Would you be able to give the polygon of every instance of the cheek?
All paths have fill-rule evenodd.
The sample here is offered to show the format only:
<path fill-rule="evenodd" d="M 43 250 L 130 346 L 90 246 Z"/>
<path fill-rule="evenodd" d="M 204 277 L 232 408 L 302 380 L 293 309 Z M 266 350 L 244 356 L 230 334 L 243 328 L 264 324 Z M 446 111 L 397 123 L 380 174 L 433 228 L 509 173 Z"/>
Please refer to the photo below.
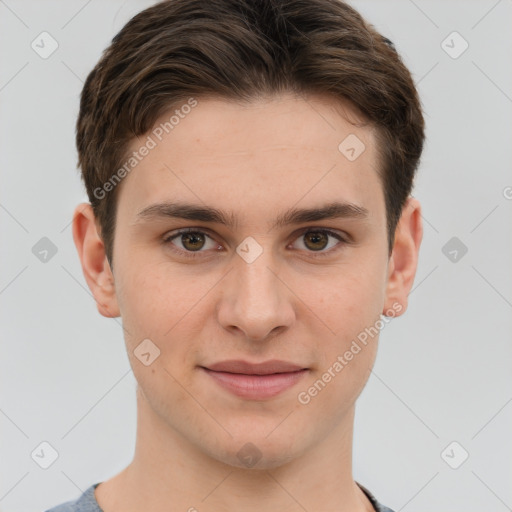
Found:
<path fill-rule="evenodd" d="M 135 377 L 147 398 L 157 410 L 163 409 L 168 403 L 178 404 L 186 400 L 186 396 L 178 382 L 187 387 L 191 376 L 185 371 L 190 369 L 195 355 L 188 340 L 195 338 L 199 323 L 193 316 L 194 306 L 199 307 L 200 292 L 175 278 L 166 277 L 169 273 L 162 269 L 139 266 L 139 271 L 124 274 L 119 292 L 121 313 L 123 321 L 125 344 L 132 369 Z M 143 353 L 149 355 L 145 360 Z"/>
<path fill-rule="evenodd" d="M 325 306 L 319 313 L 324 325 L 328 325 L 330 330 L 323 329 L 325 335 L 315 337 L 317 345 L 318 362 L 316 369 L 307 383 L 299 391 L 305 393 L 302 400 L 310 400 L 321 417 L 341 417 L 354 402 L 365 386 L 375 361 L 378 346 L 380 313 L 378 309 L 379 303 L 372 295 L 364 292 L 365 288 L 361 287 L 352 293 L 342 292 L 334 293 L 325 302 Z"/>
<path fill-rule="evenodd" d="M 348 338 L 357 335 L 360 330 L 373 323 L 378 319 L 382 309 L 384 298 L 384 288 L 381 274 L 367 266 L 358 267 L 349 269 L 341 267 L 328 278 L 321 281 L 310 282 L 302 291 L 302 295 L 306 298 L 305 302 L 312 310 L 331 338 L 338 340 L 336 344 L 340 349 Z"/>
<path fill-rule="evenodd" d="M 317 370 L 308 383 L 308 386 L 313 386 L 311 400 L 315 401 L 322 414 L 339 414 L 345 409 L 339 404 L 344 404 L 348 407 L 358 396 L 366 384 L 376 357 L 379 331 L 378 327 L 384 299 L 382 269 L 375 259 L 368 261 L 362 258 L 357 265 L 342 267 L 320 286 L 316 286 L 306 302 L 317 317 L 316 324 L 324 334 L 315 336 L 319 364 Z"/>
<path fill-rule="evenodd" d="M 342 363 L 335 359 L 321 372 L 305 391 L 310 395 L 311 405 L 317 408 L 315 415 L 326 418 L 330 418 L 336 422 L 333 418 L 341 419 L 348 409 L 352 407 L 366 385 L 374 363 L 376 354 L 376 344 L 362 346 L 360 351 L 352 356 L 352 360 Z M 343 357 L 344 351 L 339 356 Z M 334 363 L 338 362 L 339 366 Z"/>
<path fill-rule="evenodd" d="M 196 294 L 194 288 L 187 283 L 185 278 L 176 273 L 172 274 L 165 264 L 144 264 L 132 262 L 120 270 L 122 277 L 118 291 L 118 299 L 123 319 L 140 329 L 150 328 L 153 333 L 161 336 L 171 328 L 177 317 L 185 315 L 189 303 L 193 301 Z"/>
<path fill-rule="evenodd" d="M 191 341 L 199 339 L 206 320 L 202 321 L 197 317 L 206 317 L 212 312 L 205 309 L 209 303 L 203 299 L 206 293 L 217 281 L 212 277 L 206 277 L 199 283 L 195 283 L 184 273 L 171 272 L 169 264 L 161 264 L 133 267 L 139 270 L 123 274 L 123 278 L 118 290 L 118 300 L 122 317 L 126 347 L 130 357 L 144 339 L 150 339 L 158 348 L 160 354 L 154 363 L 156 367 L 163 365 L 167 368 L 182 368 L 189 367 L 195 359 L 194 343 Z M 133 360 L 132 366 L 137 366 L 137 361 Z"/>

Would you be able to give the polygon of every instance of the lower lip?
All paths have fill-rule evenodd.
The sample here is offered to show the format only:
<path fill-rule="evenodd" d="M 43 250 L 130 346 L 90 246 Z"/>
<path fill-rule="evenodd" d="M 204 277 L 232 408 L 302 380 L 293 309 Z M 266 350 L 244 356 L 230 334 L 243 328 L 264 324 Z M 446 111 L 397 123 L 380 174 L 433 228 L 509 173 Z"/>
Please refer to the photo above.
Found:
<path fill-rule="evenodd" d="M 237 396 L 242 398 L 258 400 L 270 398 L 275 396 L 294 386 L 298 381 L 304 377 L 308 370 L 302 370 L 294 372 L 281 373 L 266 375 L 255 375 L 237 374 L 225 372 L 218 372 L 203 368 L 201 368 L 222 387 Z"/>

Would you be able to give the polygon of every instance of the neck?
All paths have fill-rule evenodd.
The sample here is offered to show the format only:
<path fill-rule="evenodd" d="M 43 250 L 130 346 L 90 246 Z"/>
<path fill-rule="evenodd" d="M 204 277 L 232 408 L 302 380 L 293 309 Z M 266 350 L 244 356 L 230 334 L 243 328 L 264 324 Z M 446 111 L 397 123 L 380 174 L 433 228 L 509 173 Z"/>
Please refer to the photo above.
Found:
<path fill-rule="evenodd" d="M 137 393 L 137 436 L 135 453 L 132 463 L 119 474 L 98 486 L 95 493 L 97 501 L 104 512 L 132 512 L 144 510 L 155 512 L 226 512 L 236 510 L 247 512 L 300 512 L 318 510 L 335 510 L 339 512 L 366 512 L 374 510 L 367 497 L 352 479 L 352 443 L 354 407 L 349 410 L 336 428 L 325 438 L 306 452 L 284 464 L 273 467 L 268 461 L 264 469 L 251 469 L 235 467 L 213 458 L 196 447 L 168 425 L 150 406 L 139 389 Z"/>

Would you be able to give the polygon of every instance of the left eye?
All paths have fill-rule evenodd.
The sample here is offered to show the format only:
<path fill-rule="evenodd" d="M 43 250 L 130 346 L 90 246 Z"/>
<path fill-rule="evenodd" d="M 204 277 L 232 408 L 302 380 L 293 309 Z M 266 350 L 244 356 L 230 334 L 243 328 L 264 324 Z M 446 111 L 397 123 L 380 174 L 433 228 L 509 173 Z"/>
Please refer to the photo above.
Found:
<path fill-rule="evenodd" d="M 328 252 L 332 247 L 338 245 L 334 243 L 329 246 L 329 238 L 334 238 L 342 242 L 344 241 L 342 237 L 336 233 L 328 230 L 310 230 L 301 234 L 297 239 L 297 240 L 302 242 L 303 247 L 299 247 L 299 249 L 308 249 L 314 252 L 318 252 L 327 249 L 327 250 L 323 252 Z"/>
<path fill-rule="evenodd" d="M 208 250 L 219 246 L 209 235 L 204 232 L 195 230 L 182 230 L 177 233 L 166 238 L 163 242 L 170 242 L 177 238 L 181 245 L 180 249 L 190 252 L 197 252 L 204 248 L 206 244 L 206 239 L 210 239 L 210 247 L 206 247 Z"/>

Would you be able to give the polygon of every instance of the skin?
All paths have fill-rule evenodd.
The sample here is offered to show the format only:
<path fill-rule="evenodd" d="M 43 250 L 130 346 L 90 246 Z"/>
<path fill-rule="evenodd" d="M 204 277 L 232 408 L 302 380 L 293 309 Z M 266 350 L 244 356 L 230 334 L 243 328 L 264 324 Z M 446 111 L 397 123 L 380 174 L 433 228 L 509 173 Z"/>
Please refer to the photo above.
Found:
<path fill-rule="evenodd" d="M 352 446 L 355 403 L 369 377 L 377 353 L 378 334 L 305 406 L 296 399 L 299 392 L 307 390 L 349 347 L 358 334 L 398 305 L 403 315 L 415 275 L 422 236 L 421 207 L 417 200 L 409 197 L 398 226 L 392 256 L 388 256 L 384 194 L 377 171 L 379 164 L 372 127 L 349 124 L 358 117 L 348 103 L 341 108 L 333 99 L 319 96 L 303 97 L 285 94 L 242 104 L 198 97 L 198 105 L 126 176 L 120 186 L 112 270 L 106 258 L 98 224 L 88 203 L 77 205 L 72 230 L 85 277 L 102 316 L 122 317 L 128 354 L 137 383 L 137 436 L 134 460 L 125 470 L 96 487 L 96 498 L 105 512 L 148 510 L 216 512 L 239 510 L 276 512 L 315 511 L 358 512 L 374 510 L 352 477 Z M 198 367 L 229 359 L 242 359 L 256 363 L 274 358 L 292 362 L 310 370 L 295 386 L 272 398 L 257 401 L 240 398 L 221 388 Z M 167 200 L 194 202 L 232 212 L 239 222 L 233 228 L 217 223 L 165 218 L 137 222 L 137 213 L 150 204 Z M 329 219 L 268 229 L 275 217 L 290 207 L 311 208 L 342 199 L 369 209 L 367 219 Z M 302 228 L 324 228 L 353 238 L 348 244 L 329 236 L 328 245 L 306 241 Z M 358 158 L 350 162 L 337 147 L 350 134 L 355 134 L 367 147 Z M 136 347 L 147 337 L 159 348 L 160 356 L 147 367 L 133 354 Z M 237 246 L 249 235 L 264 249 L 260 256 L 249 264 L 236 253 Z M 178 236 L 171 242 L 161 242 L 165 236 L 190 226 L 211 236 L 195 246 Z M 262 456 L 253 468 L 245 467 L 236 453 L 250 441 Z M 182 256 L 191 247 L 202 247 L 195 259 Z M 146 138 L 131 141 L 135 151 Z"/>

